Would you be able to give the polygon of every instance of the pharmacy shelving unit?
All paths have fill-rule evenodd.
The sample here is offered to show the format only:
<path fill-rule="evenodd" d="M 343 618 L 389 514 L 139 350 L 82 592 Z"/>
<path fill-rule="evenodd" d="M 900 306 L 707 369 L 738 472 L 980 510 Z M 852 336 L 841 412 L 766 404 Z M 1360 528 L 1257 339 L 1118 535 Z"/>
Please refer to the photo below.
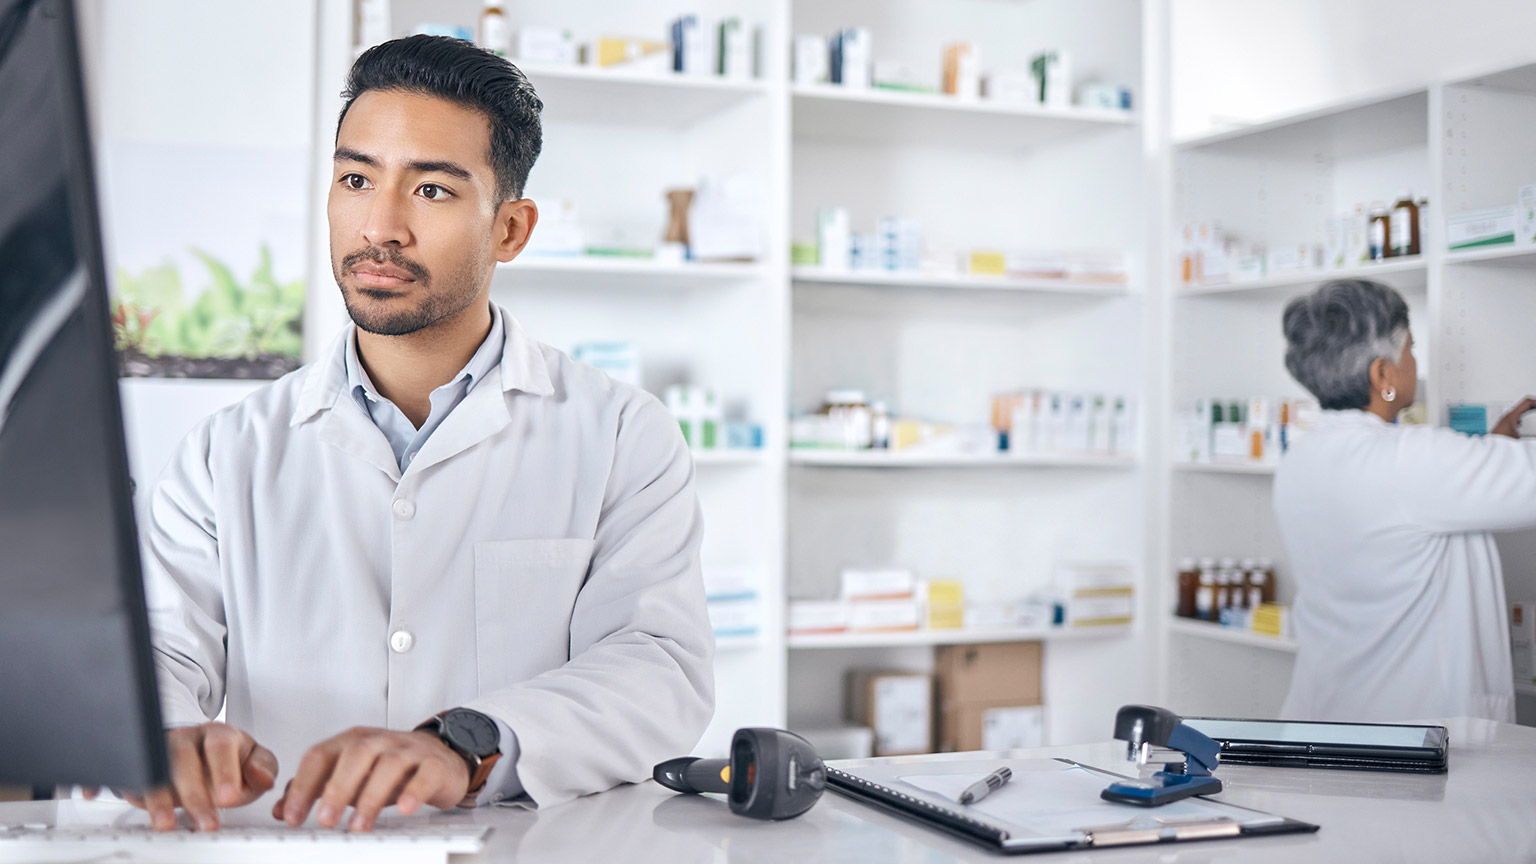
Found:
<path fill-rule="evenodd" d="M 1536 247 L 1525 245 L 1446 253 L 1437 286 L 1436 359 L 1431 375 L 1440 400 L 1431 404 L 1440 423 L 1445 421 L 1444 405 L 1457 402 L 1512 402 L 1536 392 L 1536 355 L 1525 335 L 1536 309 L 1536 292 L 1531 291 L 1536 272 Z M 1514 204 L 1516 188 L 1536 182 L 1530 142 L 1536 133 L 1536 63 L 1532 64 L 1449 82 L 1436 90 L 1438 105 L 1431 133 L 1445 145 L 1440 149 L 1439 193 L 1452 213 Z M 1536 532 L 1522 531 L 1497 536 L 1509 601 L 1536 600 Z M 1517 689 L 1517 719 L 1524 724 L 1536 724 L 1536 689 Z"/>
<path fill-rule="evenodd" d="M 1115 250 L 1133 262 L 1127 285 L 921 272 L 893 273 L 805 265 L 791 269 L 789 409 L 813 412 L 832 388 L 857 387 L 903 416 L 955 423 L 987 423 L 992 395 L 1030 387 L 1147 396 L 1143 194 L 1143 9 L 1138 0 L 1040 0 L 1030 3 L 825 0 L 791 0 L 790 32 L 825 34 L 853 24 L 870 28 L 874 56 L 937 71 L 944 43 L 964 40 L 979 47 L 983 69 L 1027 69 L 1032 54 L 1055 47 L 1071 51 L 1079 81 L 1102 80 L 1132 87 L 1137 112 L 1017 107 L 937 95 L 797 84 L 788 88 L 792 172 L 789 232 L 798 241 L 814 241 L 817 209 L 844 206 L 856 232 L 872 232 L 882 216 L 918 220 L 926 247 L 942 266 L 964 249 Z M 1138 456 L 1055 456 L 1019 459 L 990 454 L 829 453 L 794 450 L 789 454 L 787 583 L 790 598 L 825 599 L 837 595 L 839 571 L 847 566 L 900 566 L 923 578 L 963 580 L 967 601 L 1015 601 L 1052 586 L 1053 565 L 1065 559 L 1125 560 L 1139 575 L 1146 565 L 1145 467 Z M 1152 668 L 1133 627 L 1103 631 L 1088 639 L 1029 632 L 1044 641 L 1045 735 L 1054 744 L 1102 738 L 1103 720 L 1121 704 L 1151 697 Z M 844 673 L 856 667 L 930 669 L 936 633 L 793 638 L 789 642 L 788 722 L 792 729 L 840 725 Z"/>
<path fill-rule="evenodd" d="M 1449 214 L 1515 204 L 1518 187 L 1536 181 L 1529 143 L 1536 134 L 1536 66 L 1524 66 L 1349 102 L 1250 127 L 1174 144 L 1172 224 L 1211 218 L 1251 239 L 1278 243 L 1321 242 L 1323 220 L 1363 202 L 1389 199 L 1405 186 L 1429 198 L 1422 255 L 1295 277 L 1282 276 L 1251 284 L 1191 287 L 1169 282 L 1175 345 L 1169 420 L 1200 397 L 1301 396 L 1300 387 L 1284 373 L 1280 314 L 1285 302 L 1328 278 L 1374 278 L 1394 286 L 1408 299 L 1421 378 L 1419 397 L 1432 423 L 1444 425 L 1448 402 L 1513 402 L 1536 390 L 1536 354 L 1518 321 L 1536 320 L 1536 247 L 1524 244 L 1447 252 L 1444 227 Z M 1170 489 L 1171 537 L 1163 571 L 1154 578 L 1164 615 L 1165 700 L 1183 712 L 1275 717 L 1289 684 L 1294 646 L 1253 635 L 1236 642 L 1223 629 L 1173 618 L 1175 561 L 1184 556 L 1266 556 L 1279 562 L 1279 600 L 1290 603 L 1296 595 L 1270 509 L 1272 466 L 1188 465 L 1173 461 Z M 1509 600 L 1536 599 L 1536 533 L 1516 532 L 1498 537 Z M 1529 724 L 1536 715 L 1536 688 L 1519 689 L 1518 717 Z M 1168 260 L 1165 273 L 1177 273 L 1177 261 Z"/>
<path fill-rule="evenodd" d="M 1432 190 L 1430 90 L 1419 88 L 1336 105 L 1265 123 L 1172 144 L 1171 228 L 1209 219 L 1242 240 L 1275 246 L 1323 242 L 1326 219 L 1351 211 L 1357 203 L 1393 199 L 1401 189 Z M 1273 464 L 1191 464 L 1174 454 L 1169 461 L 1167 558 L 1151 579 L 1163 626 L 1163 699 L 1181 713 L 1229 716 L 1276 716 L 1289 684 L 1294 644 L 1173 617 L 1175 563 L 1185 557 L 1271 558 L 1278 563 L 1279 602 L 1290 603 L 1295 595 L 1271 509 Z M 1164 297 L 1171 306 L 1171 361 L 1167 441 L 1177 442 L 1178 415 L 1203 398 L 1246 401 L 1248 397 L 1292 398 L 1306 395 L 1284 370 L 1281 314 L 1286 302 L 1330 278 L 1369 278 L 1391 284 L 1407 298 L 1421 362 L 1435 351 L 1430 338 L 1430 287 L 1439 257 L 1426 243 L 1422 255 L 1371 262 L 1343 269 L 1275 273 L 1250 283 L 1184 284 L 1170 279 Z M 1173 239 L 1164 273 L 1180 273 L 1181 246 Z M 1442 217 L 1443 203 L 1430 194 L 1429 224 Z M 1432 382 L 1421 397 L 1434 398 Z"/>

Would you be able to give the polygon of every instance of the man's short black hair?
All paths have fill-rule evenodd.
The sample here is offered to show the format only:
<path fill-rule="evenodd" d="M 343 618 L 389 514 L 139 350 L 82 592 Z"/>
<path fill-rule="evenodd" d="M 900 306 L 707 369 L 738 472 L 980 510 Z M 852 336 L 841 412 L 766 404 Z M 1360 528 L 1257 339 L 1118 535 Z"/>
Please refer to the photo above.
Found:
<path fill-rule="evenodd" d="M 341 97 L 346 101 L 338 119 L 337 132 L 354 101 L 366 91 L 398 91 L 439 97 L 476 110 L 488 117 L 490 129 L 490 162 L 495 172 L 497 203 L 521 197 L 529 173 L 542 148 L 541 114 L 542 104 L 525 75 L 508 61 L 461 39 L 439 36 L 417 35 L 382 43 L 366 50 L 353 64 Z"/>

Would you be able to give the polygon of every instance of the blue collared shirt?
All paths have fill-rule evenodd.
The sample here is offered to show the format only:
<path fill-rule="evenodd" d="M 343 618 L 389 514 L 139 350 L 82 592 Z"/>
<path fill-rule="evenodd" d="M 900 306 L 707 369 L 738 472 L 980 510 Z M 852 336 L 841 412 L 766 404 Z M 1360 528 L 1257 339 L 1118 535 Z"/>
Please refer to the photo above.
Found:
<path fill-rule="evenodd" d="M 501 316 L 493 310 L 491 330 L 464 368 L 447 383 L 433 390 L 429 396 L 431 407 L 429 415 L 420 428 L 415 427 L 397 406 L 378 392 L 360 361 L 355 334 L 347 343 L 346 366 L 348 388 L 389 442 L 402 473 L 406 471 L 425 442 L 457 405 L 465 399 L 474 386 L 497 368 L 504 352 L 506 335 Z"/>

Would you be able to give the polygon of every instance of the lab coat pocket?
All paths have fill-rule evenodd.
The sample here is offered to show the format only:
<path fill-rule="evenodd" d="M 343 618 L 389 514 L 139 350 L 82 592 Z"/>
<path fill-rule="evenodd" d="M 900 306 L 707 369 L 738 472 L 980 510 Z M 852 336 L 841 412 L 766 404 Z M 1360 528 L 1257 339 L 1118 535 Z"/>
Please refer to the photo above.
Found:
<path fill-rule="evenodd" d="M 538 539 L 478 542 L 474 546 L 477 666 L 481 692 L 509 686 L 563 665 L 569 657 L 570 625 L 574 604 L 589 567 L 594 542 L 586 539 Z"/>

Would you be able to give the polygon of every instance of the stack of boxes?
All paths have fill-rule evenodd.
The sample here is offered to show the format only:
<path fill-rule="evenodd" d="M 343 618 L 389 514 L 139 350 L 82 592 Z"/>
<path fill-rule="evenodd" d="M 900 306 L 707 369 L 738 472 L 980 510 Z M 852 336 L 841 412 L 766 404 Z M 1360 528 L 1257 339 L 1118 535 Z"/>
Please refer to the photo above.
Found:
<path fill-rule="evenodd" d="M 894 633 L 931 629 L 960 629 L 967 625 L 963 583 L 957 580 L 919 580 L 912 571 L 895 568 L 847 568 L 842 571 L 840 597 L 833 601 L 795 600 L 790 601 L 788 632 L 793 635 L 815 635 L 839 633 Z"/>
<path fill-rule="evenodd" d="M 940 714 L 938 750 L 945 751 L 995 750 L 1043 746 L 1043 709 L 1041 705 L 1041 643 L 1034 642 L 944 646 L 936 654 L 936 677 Z"/>
<path fill-rule="evenodd" d="M 848 673 L 845 706 L 846 720 L 872 730 L 874 756 L 908 755 L 938 751 L 1002 750 L 1043 746 L 1043 708 L 1041 702 L 1041 644 L 1035 641 L 939 647 L 935 655 L 935 672 L 876 670 L 853 670 Z"/>
<path fill-rule="evenodd" d="M 841 598 L 848 608 L 848 630 L 869 633 L 915 631 L 922 623 L 922 604 L 918 595 L 918 581 L 910 570 L 893 568 L 873 569 L 845 568 L 841 574 Z"/>

